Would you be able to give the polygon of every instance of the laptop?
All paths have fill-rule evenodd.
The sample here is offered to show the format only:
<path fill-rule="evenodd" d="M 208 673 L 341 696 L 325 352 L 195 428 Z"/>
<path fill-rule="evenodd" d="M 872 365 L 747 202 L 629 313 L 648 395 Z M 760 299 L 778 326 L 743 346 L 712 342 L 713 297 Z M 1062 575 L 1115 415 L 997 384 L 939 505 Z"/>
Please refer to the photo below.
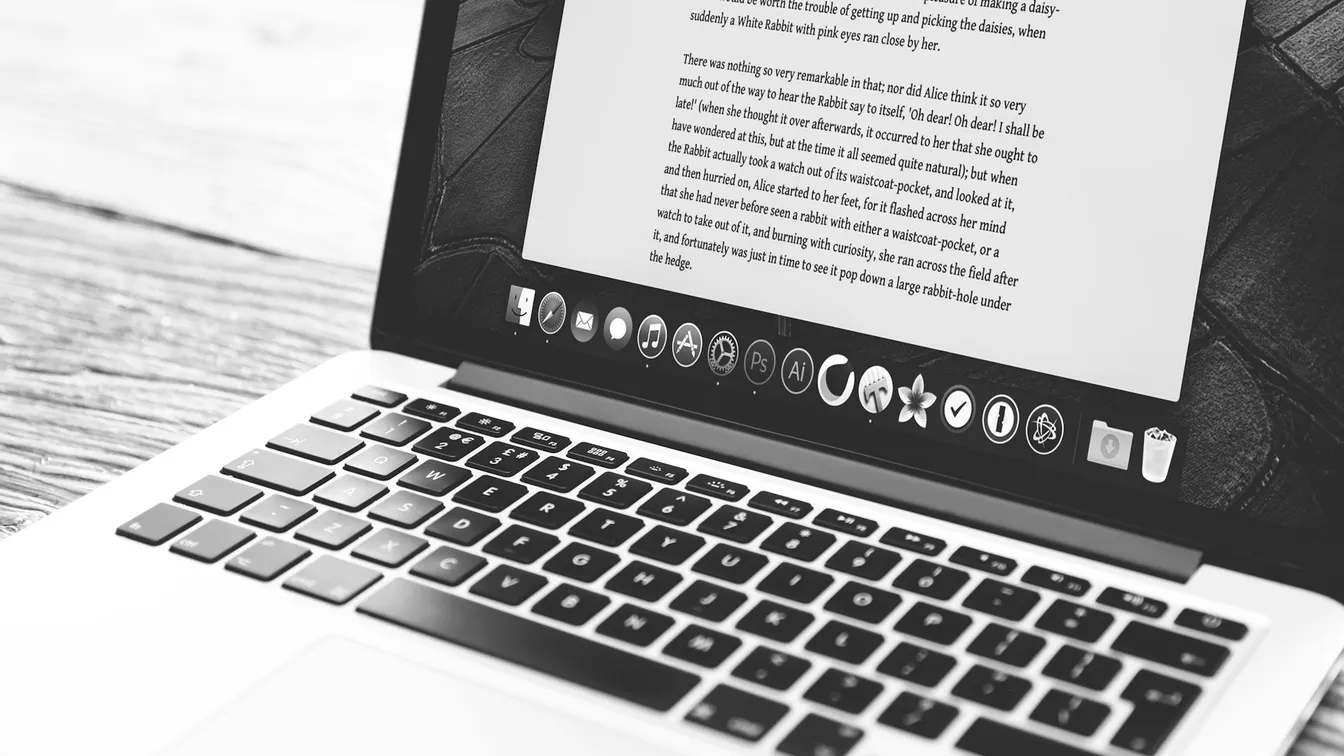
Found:
<path fill-rule="evenodd" d="M 1202 364 L 1191 330 L 1243 8 L 1232 2 L 1135 0 L 1124 7 L 1008 1 L 631 3 L 624 0 L 473 0 L 427 3 L 369 348 L 333 359 L 37 524 L 0 548 L 6 600 L 0 612 L 0 750 L 7 754 L 786 754 L 790 756 L 1282 754 L 1331 679 L 1344 642 L 1337 550 L 1329 530 L 1215 505 L 1225 474 L 1255 472 L 1209 417 L 1219 399 L 1194 383 Z"/>

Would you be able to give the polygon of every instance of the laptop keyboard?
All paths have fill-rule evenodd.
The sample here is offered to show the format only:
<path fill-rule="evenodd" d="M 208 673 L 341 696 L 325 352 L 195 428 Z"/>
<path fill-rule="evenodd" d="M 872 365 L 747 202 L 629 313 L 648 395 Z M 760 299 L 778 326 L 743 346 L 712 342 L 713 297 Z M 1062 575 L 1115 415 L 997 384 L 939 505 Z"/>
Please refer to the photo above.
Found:
<path fill-rule="evenodd" d="M 875 727 L 989 756 L 1029 753 L 1050 756 L 1106 751 L 1157 754 L 1248 632 L 1246 624 L 1035 565 L 728 480 L 497 418 L 371 386 L 360 389 L 231 462 L 120 527 L 116 534 L 225 569 L 332 604 L 353 602 L 362 614 L 476 650 L 660 712 L 682 707 L 686 722 L 747 743 L 768 740 L 782 754 L 845 756 Z"/>

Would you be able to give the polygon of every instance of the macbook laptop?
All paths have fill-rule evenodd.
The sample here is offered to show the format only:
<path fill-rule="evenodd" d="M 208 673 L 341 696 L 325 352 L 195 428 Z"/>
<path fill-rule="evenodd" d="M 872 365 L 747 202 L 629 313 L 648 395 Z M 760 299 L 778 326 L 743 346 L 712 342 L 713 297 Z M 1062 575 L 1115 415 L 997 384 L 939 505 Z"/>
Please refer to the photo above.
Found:
<path fill-rule="evenodd" d="M 1005 0 L 856 3 L 821 0 L 632 3 L 625 0 L 472 0 L 427 3 L 369 348 L 318 367 L 2 545 L 0 750 L 7 754 L 854 754 L 1281 754 L 1323 691 L 1344 645 L 1335 532 L 1213 506 L 1224 474 L 1253 464 L 1211 420 L 1219 399 L 1196 386 L 1195 307 L 1242 8 L 1208 0 L 1066 5 Z"/>

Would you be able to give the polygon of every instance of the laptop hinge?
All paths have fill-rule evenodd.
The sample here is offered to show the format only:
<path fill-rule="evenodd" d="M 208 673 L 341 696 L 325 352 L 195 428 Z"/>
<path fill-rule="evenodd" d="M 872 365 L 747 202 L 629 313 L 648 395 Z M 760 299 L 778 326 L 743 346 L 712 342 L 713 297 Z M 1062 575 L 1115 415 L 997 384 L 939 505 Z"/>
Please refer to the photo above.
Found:
<path fill-rule="evenodd" d="M 1027 541 L 1182 583 L 1188 581 L 1203 559 L 1200 551 L 1056 512 L 808 448 L 754 432 L 464 361 L 446 387 L 764 472 Z"/>

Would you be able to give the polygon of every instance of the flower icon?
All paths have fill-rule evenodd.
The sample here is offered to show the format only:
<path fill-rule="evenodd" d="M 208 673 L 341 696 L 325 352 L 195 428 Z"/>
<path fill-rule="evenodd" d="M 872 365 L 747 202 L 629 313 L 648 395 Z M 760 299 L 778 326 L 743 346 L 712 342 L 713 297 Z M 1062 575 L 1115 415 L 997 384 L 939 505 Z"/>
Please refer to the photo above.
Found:
<path fill-rule="evenodd" d="M 908 388 L 903 386 L 898 389 L 899 396 L 904 404 L 899 416 L 899 422 L 904 423 L 913 418 L 921 428 L 927 428 L 927 414 L 926 410 L 936 402 L 937 396 L 930 392 L 926 392 L 922 373 L 915 378 L 912 386 Z"/>

